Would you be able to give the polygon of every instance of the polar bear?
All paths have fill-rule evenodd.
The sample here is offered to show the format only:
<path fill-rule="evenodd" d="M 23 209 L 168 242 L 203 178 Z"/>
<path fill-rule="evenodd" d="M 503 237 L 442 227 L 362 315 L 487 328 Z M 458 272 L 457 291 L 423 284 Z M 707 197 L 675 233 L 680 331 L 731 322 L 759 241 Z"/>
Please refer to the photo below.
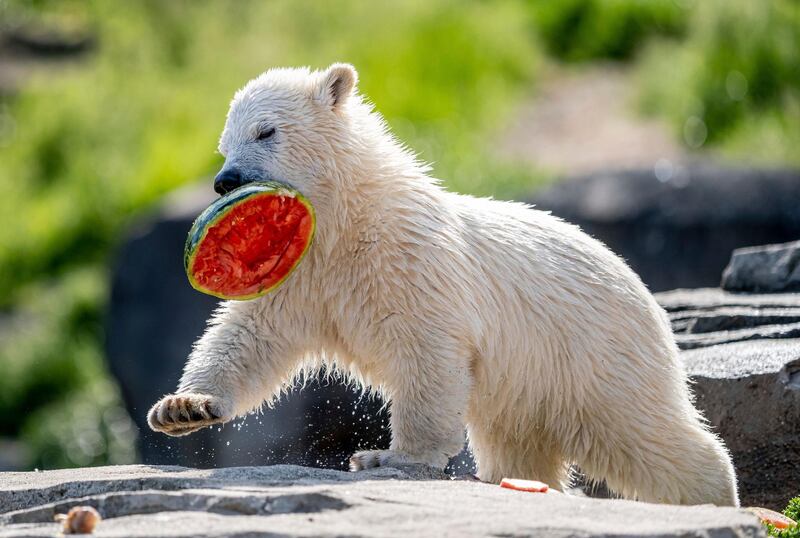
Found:
<path fill-rule="evenodd" d="M 278 397 L 302 369 L 331 365 L 381 393 L 390 403 L 391 449 L 359 451 L 351 459 L 351 470 L 420 463 L 442 468 L 463 447 L 465 426 L 481 480 L 496 482 L 505 477 L 539 479 L 558 489 L 568 485 L 569 465 L 576 462 L 591 480 L 605 480 L 610 489 L 627 498 L 660 503 L 738 505 L 735 476 L 729 454 L 695 408 L 667 317 L 635 273 L 601 243 L 554 216 L 522 204 L 459 195 L 444 190 L 415 155 L 393 137 L 382 118 L 356 92 L 357 73 L 351 65 L 335 64 L 326 70 L 272 69 L 248 83 L 233 99 L 218 148 L 226 161 L 214 184 L 220 193 L 252 180 L 274 179 L 292 185 L 311 200 L 317 212 L 317 236 L 306 257 L 281 288 L 257 300 L 223 303 L 191 353 L 176 393 L 162 398 L 148 413 L 151 429 L 178 436 L 245 414 Z"/>

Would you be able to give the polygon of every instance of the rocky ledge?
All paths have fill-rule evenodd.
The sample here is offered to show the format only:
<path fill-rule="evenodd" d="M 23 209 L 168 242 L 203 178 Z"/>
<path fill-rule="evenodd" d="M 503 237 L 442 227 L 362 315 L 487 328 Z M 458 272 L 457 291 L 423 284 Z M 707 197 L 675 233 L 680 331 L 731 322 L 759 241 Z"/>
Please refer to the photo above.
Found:
<path fill-rule="evenodd" d="M 732 455 L 738 476 L 740 497 L 743 504 L 766 506 L 780 511 L 793 496 L 800 495 L 800 294 L 778 294 L 732 293 L 719 289 L 676 290 L 656 295 L 657 299 L 667 311 L 688 372 L 692 380 L 697 403 L 712 427 L 724 440 Z"/>
<path fill-rule="evenodd" d="M 138 465 L 21 473 L 0 474 L 0 537 L 56 536 L 59 530 L 52 517 L 80 504 L 95 507 L 104 518 L 95 530 L 97 537 L 190 536 L 459 536 L 556 536 L 753 537 L 765 535 L 756 517 L 743 510 L 710 506 L 682 507 L 568 496 L 560 493 L 524 493 L 470 480 L 451 480 L 427 468 L 381 469 L 355 473 L 291 466 L 249 467 L 206 470 Z"/>

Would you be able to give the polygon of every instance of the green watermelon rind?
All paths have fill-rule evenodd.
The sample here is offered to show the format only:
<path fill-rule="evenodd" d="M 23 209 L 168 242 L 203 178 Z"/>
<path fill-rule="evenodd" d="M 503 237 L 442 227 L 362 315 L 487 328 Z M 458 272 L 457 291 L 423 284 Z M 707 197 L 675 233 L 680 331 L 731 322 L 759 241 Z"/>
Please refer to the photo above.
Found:
<path fill-rule="evenodd" d="M 307 198 L 298 191 L 282 183 L 272 181 L 251 182 L 219 198 L 204 210 L 195 220 L 189 232 L 185 246 L 184 257 L 184 268 L 191 286 L 198 291 L 225 300 L 248 300 L 260 297 L 279 287 L 290 275 L 306 255 L 313 241 L 316 229 L 316 216 L 313 206 Z M 297 198 L 307 209 L 312 221 L 309 238 L 303 251 L 292 266 L 281 279 L 269 287 L 261 289 L 253 294 L 238 296 L 230 296 L 219 293 L 204 287 L 197 282 L 192 275 L 191 268 L 197 253 L 198 247 L 212 227 L 221 220 L 235 207 L 240 203 L 251 198 L 263 195 Z"/>

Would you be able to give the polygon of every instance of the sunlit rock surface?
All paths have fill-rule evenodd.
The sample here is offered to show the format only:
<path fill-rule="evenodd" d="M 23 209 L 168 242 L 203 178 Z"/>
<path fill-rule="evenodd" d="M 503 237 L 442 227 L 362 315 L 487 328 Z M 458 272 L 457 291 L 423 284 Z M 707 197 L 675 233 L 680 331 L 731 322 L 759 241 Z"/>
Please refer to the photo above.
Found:
<path fill-rule="evenodd" d="M 554 537 L 569 536 L 748 537 L 765 536 L 755 516 L 738 509 L 707 506 L 684 507 L 573 497 L 558 493 L 536 494 L 506 490 L 494 485 L 467 480 L 449 480 L 429 468 L 377 469 L 358 474 L 293 466 L 278 466 L 200 470 L 178 467 L 121 466 L 28 473 L 0 473 L 0 537 L 55 536 L 59 530 L 52 517 L 77 505 L 92 505 L 104 518 L 95 531 L 96 536 L 136 537 L 153 536 L 416 536 L 517 536 Z"/>

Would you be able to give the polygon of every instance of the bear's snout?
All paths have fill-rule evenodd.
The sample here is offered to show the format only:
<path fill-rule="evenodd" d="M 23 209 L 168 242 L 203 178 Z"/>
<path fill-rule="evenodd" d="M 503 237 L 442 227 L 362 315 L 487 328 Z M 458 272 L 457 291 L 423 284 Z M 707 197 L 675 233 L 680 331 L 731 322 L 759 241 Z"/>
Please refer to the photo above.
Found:
<path fill-rule="evenodd" d="M 240 170 L 235 167 L 230 167 L 228 168 L 223 168 L 216 176 L 214 182 L 214 189 L 218 194 L 223 195 L 241 186 L 246 182 Z"/>

